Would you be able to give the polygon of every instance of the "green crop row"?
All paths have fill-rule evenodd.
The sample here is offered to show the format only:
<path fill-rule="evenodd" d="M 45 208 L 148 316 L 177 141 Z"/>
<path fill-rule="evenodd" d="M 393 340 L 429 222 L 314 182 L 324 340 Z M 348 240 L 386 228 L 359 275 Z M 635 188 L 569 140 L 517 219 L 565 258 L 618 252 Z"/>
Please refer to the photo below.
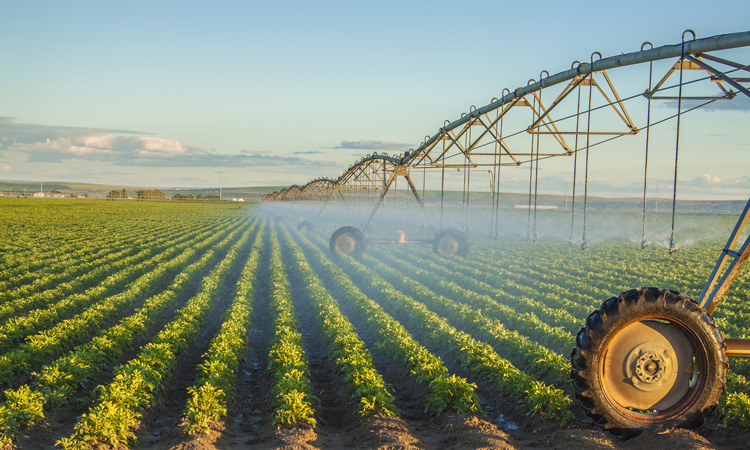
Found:
<path fill-rule="evenodd" d="M 3 223 L 6 227 L 0 238 L 0 245 L 13 246 L 13 252 L 0 258 L 0 272 L 9 273 L 22 271 L 45 270 L 49 264 L 57 262 L 59 258 L 69 255 L 86 256 L 86 252 L 81 252 L 77 249 L 86 248 L 89 242 L 113 237 L 112 235 L 99 233 L 97 227 L 78 227 L 75 233 L 68 232 L 84 219 L 77 214 L 73 217 L 66 217 L 56 208 L 35 207 L 31 203 L 23 206 L 15 202 L 14 208 L 3 208 Z M 117 236 L 126 236 L 142 229 L 143 224 L 133 221 L 122 221 L 106 225 L 108 229 Z M 106 219 L 105 217 L 86 217 L 94 222 Z M 35 226 L 44 228 L 43 233 L 32 230 Z M 6 199 L 0 199 L 0 203 L 7 203 Z M 23 209 L 30 214 L 20 214 Z"/>
<path fill-rule="evenodd" d="M 443 277 L 437 276 L 431 272 L 401 260 L 395 261 L 383 252 L 377 254 L 399 265 L 403 274 L 407 274 L 423 284 L 428 285 L 434 292 L 480 310 L 486 315 L 500 321 L 507 327 L 533 339 L 539 343 L 561 354 L 572 348 L 574 336 L 560 328 L 549 325 L 543 321 L 533 312 L 527 311 L 523 302 L 516 302 L 517 298 L 512 296 L 501 297 L 504 303 L 500 303 L 486 294 L 480 294 L 470 290 L 462 288 L 455 280 L 464 280 L 464 276 L 457 274 L 451 277 Z"/>
<path fill-rule="evenodd" d="M 6 351 L 14 347 L 24 338 L 66 319 L 70 318 L 99 301 L 125 289 L 137 279 L 143 276 L 168 257 L 174 250 L 163 253 L 156 253 L 162 248 L 145 249 L 129 259 L 130 264 L 120 271 L 107 276 L 97 285 L 79 293 L 75 293 L 56 302 L 48 307 L 34 310 L 27 315 L 11 318 L 0 327 L 0 351 Z M 102 266 L 103 276 L 109 271 L 107 266 Z M 152 259 L 146 259 L 150 256 L 156 254 Z"/>
<path fill-rule="evenodd" d="M 272 392 L 275 417 L 273 423 L 290 424 L 301 422 L 316 426 L 315 412 L 313 404 L 316 400 L 312 393 L 308 361 L 303 346 L 298 322 L 291 297 L 290 286 L 285 268 L 282 262 L 280 246 L 275 228 L 271 227 L 271 254 L 270 265 L 271 289 L 270 293 L 274 332 L 274 337 L 269 351 L 268 370 L 273 381 Z"/>
<path fill-rule="evenodd" d="M 450 263 L 449 271 L 453 268 L 465 276 L 462 280 L 462 286 L 481 294 L 485 294 L 495 299 L 508 298 L 513 300 L 502 302 L 506 304 L 519 303 L 527 312 L 533 312 L 538 316 L 547 318 L 548 324 L 555 327 L 561 327 L 570 333 L 576 333 L 581 325 L 581 317 L 587 316 L 591 309 L 587 301 L 582 301 L 582 294 L 576 291 L 575 295 L 559 286 L 547 282 L 540 277 L 534 281 L 536 274 L 530 275 L 528 271 L 520 272 L 511 272 L 500 267 L 486 266 L 481 266 L 475 263 L 473 268 L 469 258 L 455 258 L 455 261 L 444 262 L 444 266 Z M 575 301 L 567 298 L 574 297 Z"/>
<path fill-rule="evenodd" d="M 518 332 L 507 330 L 501 321 L 488 317 L 481 311 L 439 295 L 429 289 L 429 285 L 425 285 L 405 276 L 401 265 L 387 265 L 370 256 L 364 255 L 363 262 L 395 287 L 413 298 L 417 298 L 431 310 L 451 321 L 454 325 L 459 326 L 466 332 L 491 344 L 502 356 L 522 362 L 527 369 L 538 377 L 550 377 L 558 387 L 568 386 L 570 379 L 570 364 L 568 359 L 534 342 Z"/>
<path fill-rule="evenodd" d="M 118 358 L 139 339 L 144 336 L 151 325 L 168 310 L 173 307 L 178 297 L 185 293 L 193 279 L 217 258 L 219 254 L 233 241 L 241 230 L 235 230 L 221 239 L 212 250 L 208 250 L 201 258 L 181 271 L 164 291 L 147 299 L 143 306 L 117 324 L 103 331 L 89 342 L 74 348 L 65 355 L 42 367 L 35 379 L 30 383 L 18 389 L 5 391 L 6 402 L 0 406 L 0 443 L 10 445 L 20 430 L 32 426 L 42 419 L 46 410 L 55 409 L 71 401 L 76 392 L 88 385 L 89 381 L 110 363 Z M 178 259 L 183 260 L 195 250 L 188 249 Z"/>
<path fill-rule="evenodd" d="M 252 246 L 250 256 L 241 273 L 240 278 L 235 287 L 232 304 L 225 315 L 225 319 L 219 332 L 212 340 L 208 351 L 203 356 L 203 362 L 199 365 L 195 384 L 188 389 L 189 397 L 184 414 L 184 424 L 186 432 L 193 434 L 206 434 L 210 431 L 209 422 L 218 420 L 226 415 L 226 399 L 231 396 L 239 365 L 247 348 L 247 336 L 252 320 L 252 309 L 256 280 L 265 225 L 261 225 Z"/>
<path fill-rule="evenodd" d="M 323 285 L 307 261 L 302 251 L 293 241 L 288 232 L 282 228 L 284 241 L 289 247 L 295 271 L 305 289 L 310 303 L 318 318 L 330 356 L 344 376 L 353 393 L 352 397 L 359 399 L 358 413 L 362 415 L 398 416 L 398 411 L 393 403 L 394 398 L 389 388 L 374 366 L 372 356 L 351 323 L 341 311 L 337 303 Z"/>
<path fill-rule="evenodd" d="M 142 348 L 137 357 L 114 369 L 115 376 L 114 381 L 96 389 L 98 395 L 93 405 L 78 420 L 70 437 L 61 439 L 57 444 L 67 449 L 87 448 L 93 443 L 104 442 L 114 445 L 137 442 L 132 428 L 141 416 L 141 410 L 154 402 L 156 393 L 171 376 L 181 353 L 192 344 L 220 289 L 224 284 L 224 279 L 230 271 L 250 238 L 250 230 L 246 230 L 221 261 L 201 282 L 198 292 L 175 314 L 175 318 L 161 329 L 151 342 Z"/>
<path fill-rule="evenodd" d="M 32 309 L 43 307 L 47 304 L 52 303 L 72 293 L 79 292 L 100 282 L 107 276 L 127 266 L 136 264 L 154 254 L 150 249 L 139 250 L 138 248 L 132 247 L 110 254 L 98 260 L 83 264 L 80 271 L 75 265 L 68 271 L 55 275 L 43 275 L 34 283 L 26 285 L 12 292 L 2 300 L 0 308 L 0 323 L 19 314 Z M 49 285 L 54 287 L 50 289 L 43 289 Z M 168 244 L 161 243 L 165 248 Z"/>
<path fill-rule="evenodd" d="M 211 227 L 232 217 L 215 210 L 208 210 L 204 208 L 205 212 L 175 205 L 164 205 L 157 210 L 139 205 L 119 205 L 103 202 L 93 202 L 61 205 L 44 201 L 37 203 L 32 201 L 0 199 L 0 204 L 10 203 L 8 208 L 3 207 L 3 220 L 0 226 L 0 248 L 7 251 L 0 253 L 0 273 L 11 274 L 39 272 L 46 272 L 51 268 L 75 265 L 79 259 L 89 259 L 91 244 L 98 244 L 98 248 L 118 248 L 140 239 L 158 236 L 164 233 L 179 233 L 206 226 Z M 169 217 L 169 221 L 161 220 L 163 214 Z M 179 220 L 185 217 L 191 220 Z"/>
<path fill-rule="evenodd" d="M 340 300 L 345 301 L 362 317 L 376 339 L 376 346 L 404 365 L 410 376 L 426 386 L 425 411 L 437 415 L 450 412 L 458 412 L 481 411 L 479 400 L 475 392 L 476 385 L 463 378 L 449 373 L 442 360 L 417 342 L 400 323 L 384 311 L 382 307 L 365 295 L 340 268 L 331 262 L 319 248 L 313 245 L 305 238 L 300 235 L 299 240 L 304 249 L 309 261 L 318 266 L 322 277 L 327 282 L 329 291 L 338 293 Z"/>
<path fill-rule="evenodd" d="M 29 348 L 40 348 L 61 341 L 61 329 L 68 329 L 64 333 L 81 336 L 76 323 L 82 314 L 100 322 L 106 320 L 136 299 L 152 292 L 163 280 L 177 269 L 170 265 L 162 264 L 182 248 L 189 246 L 189 242 L 184 242 L 178 246 L 166 250 L 152 258 L 130 266 L 121 271 L 109 276 L 99 285 L 79 294 L 72 295 L 45 309 L 38 309 L 23 317 L 7 321 L 0 329 L 0 349 L 7 350 L 14 347 L 20 341 L 25 338 L 24 347 Z M 157 248 L 152 250 L 143 250 L 153 253 Z"/>
<path fill-rule="evenodd" d="M 501 391 L 514 397 L 532 414 L 538 413 L 560 425 L 569 422 L 573 417 L 570 407 L 572 399 L 560 390 L 544 384 L 532 376 L 521 371 L 496 353 L 488 344 L 477 341 L 468 334 L 455 329 L 443 318 L 427 309 L 424 305 L 395 289 L 381 277 L 351 258 L 345 256 L 341 263 L 353 279 L 361 286 L 367 286 L 369 291 L 390 309 L 397 312 L 406 318 L 411 325 L 419 329 L 428 341 L 437 347 L 441 347 L 454 353 L 463 366 L 478 378 L 492 381 Z"/>
<path fill-rule="evenodd" d="M 138 263 L 151 255 L 158 254 L 166 249 L 194 239 L 200 234 L 196 231 L 183 235 L 175 234 L 167 237 L 156 239 L 149 244 L 147 248 L 136 256 L 131 256 L 135 249 L 127 249 L 117 253 L 109 255 L 105 258 L 82 266 L 85 271 L 83 275 L 69 281 L 58 279 L 55 288 L 39 292 L 32 295 L 25 295 L 15 300 L 7 302 L 0 307 L 0 322 L 34 308 L 42 308 L 47 305 L 62 299 L 65 295 L 82 291 L 118 271 Z M 207 236 L 210 231 L 202 231 L 202 236 Z"/>
<path fill-rule="evenodd" d="M 0 283 L 0 304 L 13 297 L 19 297 L 34 293 L 54 285 L 61 280 L 71 279 L 80 274 L 86 273 L 88 269 L 81 269 L 81 266 L 87 267 L 93 262 L 105 259 L 113 259 L 109 256 L 130 249 L 133 253 L 138 247 L 134 238 L 132 243 L 117 245 L 104 245 L 105 239 L 101 241 L 88 242 L 72 253 L 56 254 L 44 260 L 47 264 L 36 270 L 32 267 L 39 263 L 39 260 L 20 261 L 12 269 L 4 271 L 4 278 Z"/>
<path fill-rule="evenodd" d="M 132 233 L 119 240 L 113 240 L 107 235 L 101 235 L 94 239 L 89 239 L 66 252 L 55 249 L 48 252 L 52 255 L 37 256 L 24 260 L 14 255 L 16 264 L 12 270 L 7 270 L 3 272 L 6 278 L 0 282 L 0 304 L 10 299 L 28 295 L 49 287 L 58 285 L 62 281 L 74 278 L 89 271 L 93 264 L 100 263 L 116 259 L 112 255 L 120 253 L 124 250 L 129 250 L 133 253 L 144 245 L 159 240 L 169 239 L 179 234 L 177 230 L 163 226 L 153 230 L 147 235 L 143 233 Z"/>
<path fill-rule="evenodd" d="M 234 210 L 217 205 L 196 205 L 164 203 L 155 205 L 131 202 L 63 202 L 39 199 L 29 200 L 0 198 L 0 208 L 3 212 L 0 228 L 0 280 L 20 274 L 28 274 L 35 279 L 51 270 L 58 272 L 76 264 L 82 260 L 91 260 L 91 245 L 98 243 L 97 248 L 117 250 L 145 238 L 147 242 L 164 234 L 179 234 L 205 227 L 212 228 L 238 218 Z"/>
<path fill-rule="evenodd" d="M 560 327 L 570 334 L 576 333 L 581 325 L 580 315 L 584 317 L 590 312 L 590 306 L 573 304 L 560 295 L 551 295 L 538 290 L 541 282 L 529 283 L 522 273 L 506 271 L 501 265 L 487 266 L 478 263 L 472 258 L 457 257 L 446 260 L 434 261 L 426 257 L 419 258 L 420 268 L 438 277 L 456 282 L 460 287 L 482 295 L 486 295 L 498 302 L 545 318 L 547 324 L 553 327 Z M 402 249 L 394 253 L 404 260 L 410 259 L 406 249 Z"/>
<path fill-rule="evenodd" d="M 744 377 L 730 371 L 727 374 L 727 389 L 719 404 L 719 410 L 722 416 L 722 422 L 726 424 L 736 424 L 744 428 L 750 428 L 750 398 L 748 395 L 750 392 L 750 382 Z"/>
<path fill-rule="evenodd" d="M 6 385 L 11 382 L 16 374 L 29 370 L 43 359 L 53 358 L 88 338 L 100 328 L 105 322 L 128 308 L 140 298 L 150 295 L 158 286 L 179 272 L 200 251 L 208 247 L 220 239 L 224 234 L 200 235 L 193 240 L 165 250 L 149 265 L 158 264 L 154 268 L 132 282 L 124 291 L 106 298 L 79 314 L 58 323 L 50 328 L 28 337 L 25 342 L 13 350 L 0 356 L 0 383 Z"/>
<path fill-rule="evenodd" d="M 73 316 L 115 293 L 124 290 L 126 286 L 153 268 L 165 258 L 164 254 L 158 254 L 150 259 L 146 259 L 154 254 L 152 250 L 144 250 L 132 258 L 131 264 L 124 269 L 108 276 L 96 286 L 90 288 L 83 292 L 73 294 L 45 308 L 35 309 L 26 315 L 10 318 L 0 328 L 0 352 L 8 351 L 19 344 L 25 338 Z"/>

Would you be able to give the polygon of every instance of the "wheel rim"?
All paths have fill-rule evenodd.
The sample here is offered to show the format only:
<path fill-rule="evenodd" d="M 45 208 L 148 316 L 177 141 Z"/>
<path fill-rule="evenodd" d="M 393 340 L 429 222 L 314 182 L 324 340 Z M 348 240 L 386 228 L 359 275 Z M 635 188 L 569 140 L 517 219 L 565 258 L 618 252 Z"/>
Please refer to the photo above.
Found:
<path fill-rule="evenodd" d="M 353 253 L 356 247 L 356 242 L 353 237 L 347 234 L 339 235 L 335 241 L 334 247 L 337 253 L 342 254 L 349 254 Z"/>
<path fill-rule="evenodd" d="M 440 256 L 446 257 L 451 256 L 457 253 L 459 246 L 458 241 L 454 238 L 450 236 L 443 236 L 440 240 L 438 244 L 438 252 Z"/>
<path fill-rule="evenodd" d="M 699 359 L 690 338 L 678 324 L 661 320 L 643 320 L 627 324 L 615 334 L 606 346 L 601 367 L 603 388 L 608 398 L 620 409 L 632 418 L 648 422 L 659 421 L 669 410 L 676 411 L 684 410 L 695 398 L 693 388 L 703 375 L 701 368 L 703 364 Z"/>

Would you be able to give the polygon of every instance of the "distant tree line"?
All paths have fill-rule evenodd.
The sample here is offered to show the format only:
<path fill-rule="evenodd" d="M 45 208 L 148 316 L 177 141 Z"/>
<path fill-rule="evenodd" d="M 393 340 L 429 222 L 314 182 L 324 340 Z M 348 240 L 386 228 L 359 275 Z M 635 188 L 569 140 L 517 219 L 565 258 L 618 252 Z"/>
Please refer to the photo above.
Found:
<path fill-rule="evenodd" d="M 174 200 L 219 200 L 219 196 L 214 194 L 209 194 L 205 196 L 201 194 L 194 196 L 191 194 L 183 194 L 177 193 L 170 197 Z"/>
<path fill-rule="evenodd" d="M 139 200 L 162 200 L 166 199 L 164 194 L 161 190 L 157 189 L 152 190 L 148 189 L 141 189 L 136 191 L 136 198 Z M 121 190 L 110 190 L 106 197 L 109 199 L 124 199 L 131 198 L 124 188 Z"/>
<path fill-rule="evenodd" d="M 166 200 L 167 198 L 161 190 L 157 189 L 140 189 L 135 192 L 135 197 L 139 200 Z M 170 198 L 173 200 L 220 200 L 219 195 L 213 194 L 204 195 L 200 194 L 194 195 L 189 193 L 187 194 L 176 193 Z M 132 198 L 134 194 L 127 194 L 125 187 L 121 190 L 111 190 L 106 196 L 107 199 L 123 199 Z"/>
<path fill-rule="evenodd" d="M 109 199 L 117 199 L 128 198 L 128 193 L 127 195 L 126 191 L 124 187 L 121 191 L 116 190 L 112 190 L 108 193 L 106 197 Z"/>
<path fill-rule="evenodd" d="M 166 199 L 165 195 L 160 189 L 150 190 L 146 189 L 142 189 L 137 191 L 137 198 L 140 200 L 150 199 L 151 200 L 161 200 Z"/>

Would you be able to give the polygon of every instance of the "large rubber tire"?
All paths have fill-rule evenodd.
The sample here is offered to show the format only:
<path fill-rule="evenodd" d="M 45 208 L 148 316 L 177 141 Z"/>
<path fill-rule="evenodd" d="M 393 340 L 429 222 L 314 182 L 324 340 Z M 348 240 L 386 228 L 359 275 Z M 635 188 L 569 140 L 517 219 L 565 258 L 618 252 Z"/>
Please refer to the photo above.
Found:
<path fill-rule="evenodd" d="M 728 365 L 723 339 L 715 323 L 698 304 L 674 291 L 650 288 L 625 292 L 604 302 L 599 309 L 591 313 L 576 338 L 576 345 L 571 354 L 572 380 L 577 399 L 582 407 L 595 423 L 613 435 L 625 439 L 639 434 L 644 430 L 661 430 L 673 427 L 694 427 L 700 425 L 706 416 L 717 404 L 726 386 L 726 374 Z"/>
<path fill-rule="evenodd" d="M 297 228 L 300 233 L 303 234 L 307 234 L 312 231 L 314 227 L 312 223 L 308 221 L 303 221 L 299 223 Z"/>
<path fill-rule="evenodd" d="M 446 258 L 456 255 L 463 257 L 467 256 L 468 252 L 468 240 L 465 233 L 457 229 L 449 228 L 450 229 L 445 229 L 436 234 L 433 243 L 433 251 L 440 256 Z"/>
<path fill-rule="evenodd" d="M 330 242 L 330 250 L 333 255 L 337 255 L 346 254 L 355 257 L 362 255 L 366 248 L 366 242 L 363 233 L 357 228 L 350 226 L 345 226 L 336 230 L 331 237 Z"/>

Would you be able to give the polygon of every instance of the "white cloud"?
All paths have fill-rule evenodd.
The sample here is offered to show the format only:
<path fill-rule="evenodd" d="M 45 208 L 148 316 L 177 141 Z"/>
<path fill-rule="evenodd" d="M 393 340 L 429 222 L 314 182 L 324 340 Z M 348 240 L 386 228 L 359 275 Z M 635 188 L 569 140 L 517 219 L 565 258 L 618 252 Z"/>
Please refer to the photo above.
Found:
<path fill-rule="evenodd" d="M 312 160 L 296 156 L 283 156 L 264 151 L 242 150 L 236 154 L 222 153 L 187 145 L 178 140 L 151 136 L 146 133 L 134 131 L 52 126 L 16 123 L 14 119 L 0 117 L 0 153 L 4 150 L 15 151 L 27 155 L 27 162 L 39 163 L 56 162 L 77 158 L 89 161 L 97 160 L 119 166 L 184 167 L 240 167 L 305 166 L 335 167 L 341 165 L 337 162 Z"/>
<path fill-rule="evenodd" d="M 713 176 L 707 173 L 705 173 L 702 178 L 705 184 L 716 186 L 725 186 L 736 185 L 742 183 L 742 180 L 736 179 L 732 179 L 722 178 L 717 176 Z"/>
<path fill-rule="evenodd" d="M 146 154 L 156 154 L 160 155 L 175 154 L 187 154 L 187 147 L 177 140 L 144 136 L 139 136 L 131 139 L 140 144 L 142 148 L 141 153 Z"/>
<path fill-rule="evenodd" d="M 102 135 L 86 135 L 76 139 L 76 143 L 80 143 L 87 147 L 96 148 L 111 149 L 116 139 L 116 136 L 112 134 L 104 134 Z"/>
<path fill-rule="evenodd" d="M 5 163 L 0 163 L 0 172 L 4 172 L 5 173 L 10 172 L 12 168 L 11 167 L 9 164 Z"/>
<path fill-rule="evenodd" d="M 382 150 L 403 151 L 407 150 L 411 147 L 407 144 L 375 140 L 361 140 L 357 141 L 342 141 L 340 145 L 333 148 L 342 149 L 371 150 Z"/>
<path fill-rule="evenodd" d="M 78 145 L 68 138 L 64 138 L 52 139 L 48 138 L 43 141 L 28 143 L 15 143 L 5 146 L 10 150 L 25 152 L 53 152 L 76 156 L 80 156 L 112 152 L 106 148 L 98 148 L 94 146 Z M 75 141 L 84 142 L 77 139 Z"/>
<path fill-rule="evenodd" d="M 707 173 L 703 175 L 703 178 L 707 183 L 712 184 L 721 184 L 723 183 L 722 179 L 716 176 L 712 176 Z"/>

